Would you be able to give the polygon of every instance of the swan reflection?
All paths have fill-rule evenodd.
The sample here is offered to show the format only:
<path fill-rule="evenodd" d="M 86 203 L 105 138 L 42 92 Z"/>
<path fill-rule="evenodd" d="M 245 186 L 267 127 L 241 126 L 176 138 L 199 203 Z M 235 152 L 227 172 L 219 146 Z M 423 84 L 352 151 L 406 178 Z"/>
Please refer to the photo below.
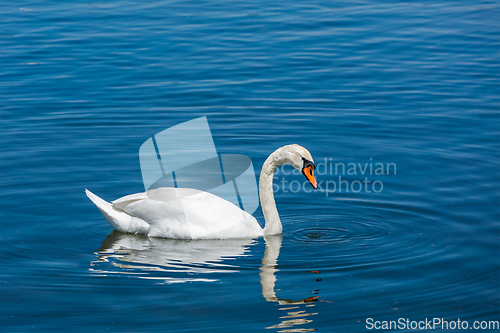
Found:
<path fill-rule="evenodd" d="M 136 275 L 140 278 L 157 280 L 161 283 L 177 283 L 197 281 L 212 282 L 219 281 L 215 279 L 194 277 L 194 274 L 227 273 L 237 272 L 238 267 L 224 262 L 228 260 L 243 256 L 248 256 L 249 248 L 257 240 L 247 238 L 241 239 L 213 240 L 181 240 L 158 238 L 129 234 L 113 231 L 104 241 L 96 254 L 98 260 L 91 262 L 91 271 L 104 275 L 119 274 Z M 186 272 L 190 277 L 186 278 Z"/>
<path fill-rule="evenodd" d="M 314 302 L 316 302 L 318 297 L 316 296 L 298 300 L 284 299 L 279 298 L 276 294 L 275 289 L 276 278 L 275 274 L 278 270 L 276 268 L 282 241 L 282 235 L 277 235 L 273 236 L 268 236 L 264 237 L 266 243 L 266 247 L 260 270 L 260 277 L 263 297 L 270 302 L 276 302 L 281 305 L 280 310 L 287 311 L 287 315 L 279 317 L 284 320 L 280 323 L 266 328 L 271 329 L 283 329 L 305 324 L 312 322 L 312 320 L 307 318 L 318 313 L 307 312 L 306 307 L 314 307 Z M 282 332 L 300 332 L 315 331 L 316 329 L 295 328 L 279 331 Z M 299 306 L 305 304 L 305 307 Z"/>
<path fill-rule="evenodd" d="M 96 254 L 98 259 L 91 262 L 91 271 L 96 274 L 103 275 L 120 274 L 133 275 L 143 279 L 151 279 L 167 284 L 197 281 L 208 282 L 217 282 L 217 278 L 211 278 L 210 273 L 231 273 L 238 272 L 238 266 L 232 265 L 229 261 L 244 256 L 249 256 L 250 246 L 257 243 L 256 239 L 247 238 L 241 239 L 211 240 L 179 240 L 158 238 L 129 234 L 113 231 L 104 241 Z M 276 302 L 285 313 L 279 318 L 283 320 L 278 324 L 266 328 L 275 329 L 286 329 L 279 332 L 300 332 L 316 330 L 296 327 L 313 321 L 309 317 L 317 314 L 310 311 L 314 306 L 318 296 L 297 300 L 278 298 L 275 289 L 277 266 L 283 235 L 265 236 L 266 247 L 260 270 L 260 279 L 263 297 L 269 302 Z"/>

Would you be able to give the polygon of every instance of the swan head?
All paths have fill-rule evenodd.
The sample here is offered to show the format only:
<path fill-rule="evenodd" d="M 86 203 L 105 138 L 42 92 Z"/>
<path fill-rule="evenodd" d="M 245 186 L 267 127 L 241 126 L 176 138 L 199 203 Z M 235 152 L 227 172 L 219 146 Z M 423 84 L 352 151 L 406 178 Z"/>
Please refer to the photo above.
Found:
<path fill-rule="evenodd" d="M 301 146 L 296 144 L 283 147 L 286 150 L 284 158 L 285 156 L 286 162 L 284 163 L 290 164 L 304 175 L 315 191 L 318 187 L 314 174 L 315 165 L 312 157 L 309 151 L 305 148 Z"/>

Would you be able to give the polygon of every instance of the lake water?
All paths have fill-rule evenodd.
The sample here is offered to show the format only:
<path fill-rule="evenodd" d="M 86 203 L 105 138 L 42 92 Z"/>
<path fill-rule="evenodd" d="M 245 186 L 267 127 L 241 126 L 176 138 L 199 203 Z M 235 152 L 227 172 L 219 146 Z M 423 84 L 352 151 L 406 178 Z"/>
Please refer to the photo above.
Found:
<path fill-rule="evenodd" d="M 21 2 L 2 1 L 0 50 L 1 110 L 1 332 L 308 332 L 367 332 L 367 321 L 434 320 L 478 322 L 500 320 L 500 125 L 500 3 L 496 1 L 427 1 L 416 3 L 361 1 L 274 1 L 199 1 Z M 324 191 L 297 190 L 305 179 L 286 168 L 276 175 L 276 200 L 284 228 L 282 237 L 219 241 L 187 241 L 149 238 L 115 232 L 84 194 L 86 187 L 108 201 L 143 190 L 138 150 L 143 142 L 161 130 L 206 115 L 219 153 L 248 155 L 258 173 L 266 157 L 278 147 L 295 142 L 309 149 L 317 165 L 316 176 Z M 261 208 L 253 214 L 263 224 Z"/>

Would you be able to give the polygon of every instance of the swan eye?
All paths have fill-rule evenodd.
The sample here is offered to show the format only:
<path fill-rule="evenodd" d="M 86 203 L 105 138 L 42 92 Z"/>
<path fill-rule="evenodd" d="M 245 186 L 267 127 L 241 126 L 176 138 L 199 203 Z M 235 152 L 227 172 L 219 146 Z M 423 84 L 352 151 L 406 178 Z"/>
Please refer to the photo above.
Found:
<path fill-rule="evenodd" d="M 308 168 L 306 167 L 311 167 L 313 171 L 314 169 L 315 171 L 315 166 L 314 162 L 311 161 L 303 157 L 302 156 L 303 164 L 303 169 Z"/>

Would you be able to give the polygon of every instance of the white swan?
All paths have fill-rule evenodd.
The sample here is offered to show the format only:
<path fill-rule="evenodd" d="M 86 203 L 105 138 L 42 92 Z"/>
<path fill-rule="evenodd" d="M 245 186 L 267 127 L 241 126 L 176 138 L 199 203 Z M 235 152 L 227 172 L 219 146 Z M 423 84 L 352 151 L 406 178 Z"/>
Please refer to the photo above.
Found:
<path fill-rule="evenodd" d="M 314 177 L 315 164 L 308 150 L 298 145 L 294 144 L 279 148 L 267 158 L 262 168 L 259 181 L 259 190 L 260 200 L 265 220 L 265 227 L 262 229 L 255 218 L 232 203 L 210 193 L 193 189 L 171 188 L 160 188 L 146 192 L 126 196 L 109 203 L 86 189 L 86 193 L 90 200 L 96 205 L 113 228 L 119 231 L 130 233 L 143 234 L 154 237 L 159 237 L 181 239 L 220 239 L 249 237 L 282 234 L 282 226 L 274 199 L 272 182 L 275 169 L 284 164 L 289 164 L 301 172 L 308 180 L 313 188 L 317 190 L 317 183 Z"/>

